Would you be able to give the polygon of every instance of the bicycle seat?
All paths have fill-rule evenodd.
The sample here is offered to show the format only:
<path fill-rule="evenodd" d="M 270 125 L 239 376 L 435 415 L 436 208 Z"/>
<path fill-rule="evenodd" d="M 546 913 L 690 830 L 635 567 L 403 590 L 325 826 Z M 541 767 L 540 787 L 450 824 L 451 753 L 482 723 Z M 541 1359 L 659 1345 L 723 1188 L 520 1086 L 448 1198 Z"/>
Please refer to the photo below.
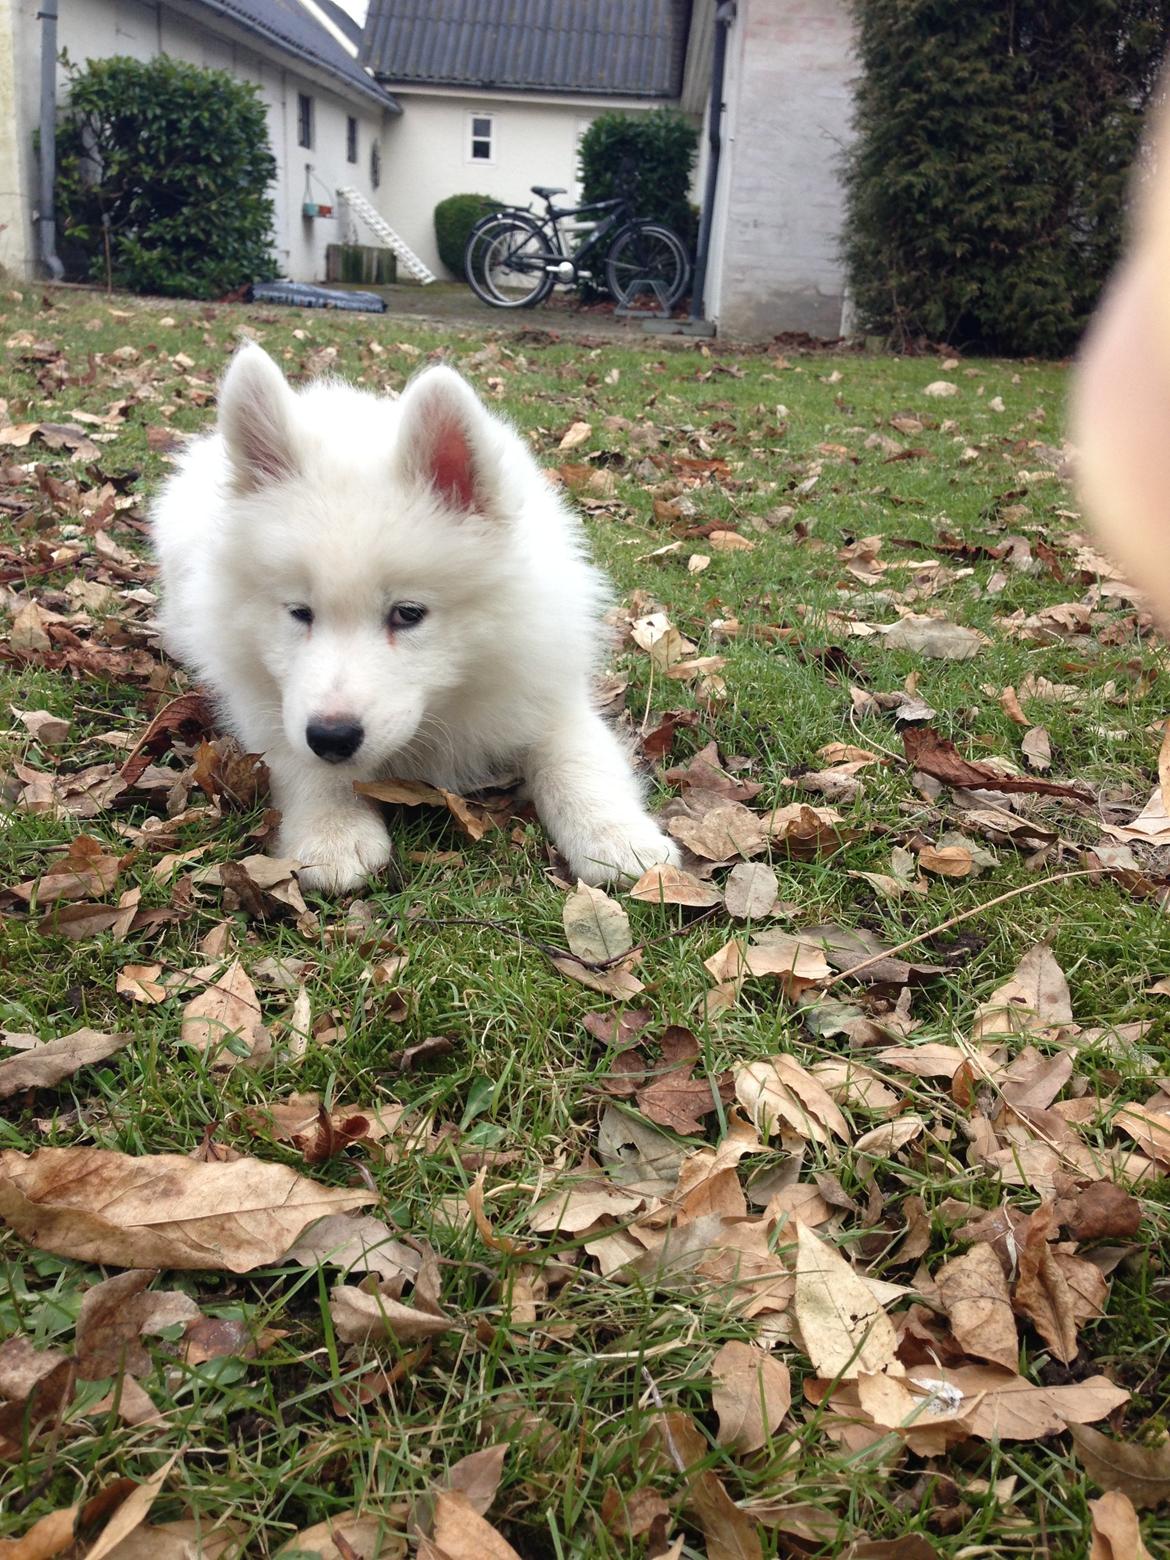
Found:
<path fill-rule="evenodd" d="M 539 197 L 548 199 L 557 194 L 567 192 L 563 187 L 553 187 L 531 186 L 532 193 Z"/>

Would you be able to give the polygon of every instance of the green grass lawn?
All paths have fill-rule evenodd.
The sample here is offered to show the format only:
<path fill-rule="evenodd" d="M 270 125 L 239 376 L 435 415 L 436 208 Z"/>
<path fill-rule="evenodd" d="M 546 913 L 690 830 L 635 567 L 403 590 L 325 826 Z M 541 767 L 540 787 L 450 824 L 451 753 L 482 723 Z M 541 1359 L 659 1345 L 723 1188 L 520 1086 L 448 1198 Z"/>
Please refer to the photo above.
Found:
<path fill-rule="evenodd" d="M 384 318 L 151 302 L 35 288 L 0 295 L 0 669 L 6 814 L 0 838 L 1 1038 L 129 1031 L 133 1040 L 106 1060 L 0 1101 L 0 1149 L 89 1148 L 207 1158 L 241 1153 L 376 1196 L 367 1209 L 428 1263 L 449 1328 L 423 1343 L 403 1336 L 346 1344 L 329 1307 L 336 1269 L 281 1261 L 246 1272 L 172 1270 L 152 1282 L 226 1323 L 235 1342 L 200 1361 L 179 1319 L 137 1341 L 133 1414 L 116 1370 L 23 1408 L 10 1340 L 75 1357 L 82 1297 L 120 1267 L 65 1258 L 0 1229 L 0 1535 L 20 1536 L 46 1515 L 168 1469 L 148 1521 L 230 1525 L 227 1554 L 273 1555 L 316 1524 L 360 1512 L 371 1522 L 335 1546 L 308 1539 L 283 1554 L 487 1556 L 481 1529 L 427 1523 L 451 1467 L 472 1453 L 507 1445 L 486 1519 L 523 1560 L 570 1557 L 1086 1556 L 1100 1470 L 1060 1423 L 1019 1439 L 882 1424 L 813 1383 L 826 1369 L 796 1304 L 754 1312 L 726 1264 L 732 1215 L 709 1240 L 718 1272 L 600 1262 L 588 1246 L 669 1228 L 674 1196 L 577 1227 L 533 1229 L 535 1205 L 612 1170 L 635 1180 L 656 1153 L 672 1163 L 743 1128 L 725 1077 L 782 1052 L 827 1082 L 847 1130 L 776 1129 L 731 1171 L 755 1226 L 778 1193 L 791 1209 L 769 1215 L 768 1251 L 799 1280 L 796 1214 L 878 1288 L 906 1368 L 965 1369 L 978 1362 L 935 1282 L 941 1267 L 989 1239 L 968 1228 L 983 1212 L 1006 1208 L 997 1252 L 1013 1285 L 1027 1239 L 1051 1297 L 1074 1263 L 1103 1274 L 1103 1315 L 1077 1314 L 1065 1358 L 1015 1289 L 1022 1378 L 1056 1390 L 1104 1377 L 1131 1395 L 1092 1425 L 1162 1467 L 1139 1519 L 1150 1555 L 1169 1553 L 1167 1182 L 1115 1115 L 1127 1103 L 1170 1112 L 1163 978 L 1170 975 L 1170 832 L 1118 862 L 1086 854 L 1143 809 L 1157 781 L 1165 645 L 1092 552 L 1061 464 L 1065 370 L 1044 364 L 724 350 L 644 341 L 598 349 L 531 332 L 473 335 Z M 614 894 L 629 914 L 643 990 L 623 1003 L 557 970 L 566 889 L 537 824 L 519 817 L 475 840 L 435 808 L 403 808 L 396 832 L 402 881 L 284 916 L 255 914 L 201 872 L 263 850 L 265 805 L 211 807 L 184 748 L 158 754 L 152 784 L 80 813 L 68 780 L 93 765 L 119 765 L 158 709 L 189 684 L 154 648 L 142 517 L 180 435 L 209 425 L 216 381 L 241 329 L 258 337 L 294 380 L 323 371 L 389 390 L 442 356 L 513 420 L 584 504 L 590 543 L 615 580 L 620 718 L 637 734 L 682 710 L 669 756 L 649 759 L 655 806 L 682 804 L 664 774 L 715 741 L 727 772 L 758 784 L 755 812 L 802 801 L 841 813 L 816 854 L 767 850 L 781 908 L 758 923 Z M 723 1011 L 708 1011 L 709 959 L 734 936 L 829 925 L 861 930 L 937 969 L 931 977 L 786 984 L 754 976 Z M 969 761 L 1007 760 L 1025 776 L 1024 729 L 1048 732 L 1051 781 L 1076 783 L 1092 799 L 964 792 L 914 776 L 893 714 L 864 697 L 903 691 L 934 709 L 930 724 Z M 978 1009 L 1042 940 L 1067 978 L 1074 1024 L 1028 1008 L 975 1047 L 999 1068 L 923 1077 L 886 1047 L 968 1046 Z M 109 906 L 138 888 L 136 928 L 64 937 L 50 907 L 9 892 L 42 876 L 79 833 L 122 860 L 115 885 L 77 902 Z M 791 1371 L 792 1405 L 745 1452 L 718 1435 L 712 1361 L 728 1342 L 753 1343 Z M 182 1007 L 236 955 L 253 982 L 274 1050 L 253 1064 L 181 1042 Z M 690 1029 L 704 1132 L 681 1137 L 645 1121 L 628 1065 L 656 1067 L 667 1027 Z M 658 609 L 717 667 L 708 680 L 667 677 L 625 625 Z M 985 635 L 969 659 L 935 659 L 874 632 L 906 613 L 933 614 Z M 1072 1234 L 1087 1184 L 1116 1174 L 1141 1203 L 1139 1232 Z M 311 1092 L 336 1125 L 320 1163 L 264 1125 L 264 1108 Z M 834 742 L 875 754 L 842 799 L 806 788 Z M 164 1000 L 144 1004 L 117 990 L 125 966 L 155 967 Z M 933 849 L 958 832 L 957 877 L 920 869 Z M 639 1052 L 595 1020 L 646 1013 Z M 38 739 L 17 711 L 66 717 L 63 741 Z M 342 1119 L 377 1110 L 393 1130 L 345 1137 Z M 854 1146 L 864 1132 L 916 1116 L 915 1133 Z M 1031 1081 L 1067 1053 L 1073 1068 L 1052 1090 Z M 1005 687 L 1020 695 L 1028 729 L 1004 705 Z M 482 1173 L 486 1224 L 467 1204 Z M 558 452 L 573 423 L 588 435 Z"/>

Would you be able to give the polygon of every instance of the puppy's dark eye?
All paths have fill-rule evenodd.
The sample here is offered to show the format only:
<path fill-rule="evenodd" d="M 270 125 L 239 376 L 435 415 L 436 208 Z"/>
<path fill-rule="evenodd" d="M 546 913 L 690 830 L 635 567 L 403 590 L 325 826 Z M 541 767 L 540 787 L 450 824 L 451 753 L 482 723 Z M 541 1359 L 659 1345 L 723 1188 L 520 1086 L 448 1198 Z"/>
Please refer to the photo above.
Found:
<path fill-rule="evenodd" d="M 428 609 L 420 604 L 409 602 L 396 603 L 390 611 L 387 618 L 388 627 L 392 629 L 403 629 L 416 626 L 424 620 L 428 614 Z"/>
<path fill-rule="evenodd" d="M 314 616 L 312 609 L 305 605 L 295 605 L 288 608 L 290 615 L 297 622 L 308 625 L 312 624 Z"/>

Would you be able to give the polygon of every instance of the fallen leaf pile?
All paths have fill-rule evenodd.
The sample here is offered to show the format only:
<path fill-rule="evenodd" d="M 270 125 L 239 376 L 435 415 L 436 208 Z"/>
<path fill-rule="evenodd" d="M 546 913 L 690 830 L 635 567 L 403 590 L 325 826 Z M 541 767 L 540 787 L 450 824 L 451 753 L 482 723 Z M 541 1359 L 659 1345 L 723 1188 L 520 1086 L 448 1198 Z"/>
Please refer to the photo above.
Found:
<path fill-rule="evenodd" d="M 1143 1560 L 1170 1544 L 1163 1252 L 1169 1151 L 1170 746 L 1160 681 L 1165 649 L 1142 598 L 1080 528 L 1054 412 L 1060 380 L 1044 366 L 816 354 L 802 345 L 623 354 L 562 341 L 555 307 L 502 333 L 392 341 L 348 323 L 232 305 L 146 305 L 40 288 L 0 304 L 9 363 L 0 386 L 0 669 L 5 677 L 0 908 L 7 980 L 0 998 L 0 1245 L 12 1282 L 0 1301 L 0 1555 L 158 1560 L 255 1555 L 476 1560 L 549 1554 L 936 1560 L 991 1552 Z M 262 756 L 244 751 L 158 644 L 144 498 L 212 409 L 217 376 L 240 322 L 281 354 L 293 379 L 338 371 L 392 391 L 441 349 L 517 421 L 629 592 L 612 611 L 596 702 L 617 725 L 681 859 L 604 890 L 572 880 L 511 777 L 473 797 L 387 775 L 356 790 L 393 814 L 396 866 L 347 901 L 316 900 L 281 855 Z"/>

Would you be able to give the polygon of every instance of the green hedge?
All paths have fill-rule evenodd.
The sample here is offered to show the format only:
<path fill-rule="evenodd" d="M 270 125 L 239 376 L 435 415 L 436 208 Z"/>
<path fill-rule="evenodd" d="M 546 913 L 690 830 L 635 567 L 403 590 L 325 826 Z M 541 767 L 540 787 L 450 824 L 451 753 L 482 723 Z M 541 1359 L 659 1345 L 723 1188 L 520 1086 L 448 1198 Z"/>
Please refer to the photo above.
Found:
<path fill-rule="evenodd" d="M 506 204 L 491 196 L 478 194 L 455 194 L 438 203 L 434 210 L 434 222 L 438 251 L 443 264 L 461 280 L 466 280 L 464 268 L 464 254 L 470 233 L 477 221 Z"/>
<path fill-rule="evenodd" d="M 268 192 L 277 168 L 269 146 L 265 108 L 256 87 L 223 73 L 160 56 L 146 63 L 122 56 L 93 61 L 73 73 L 64 117 L 58 133 L 58 202 L 62 253 L 74 274 L 101 281 L 108 276 L 116 286 L 133 291 L 200 298 L 217 298 L 252 281 L 270 279 L 277 273 L 271 249 L 273 205 Z"/>
<path fill-rule="evenodd" d="M 698 148 L 698 132 L 686 118 L 675 110 L 661 108 L 645 113 L 604 112 L 594 120 L 580 141 L 579 160 L 584 201 L 601 201 L 627 194 L 635 204 L 638 214 L 659 220 L 674 229 L 692 250 L 697 226 L 696 213 L 690 203 L 691 174 Z"/>
<path fill-rule="evenodd" d="M 856 101 L 856 139 L 845 161 L 848 204 L 845 258 L 860 325 L 904 347 L 919 338 L 997 352 L 1059 356 L 1073 349 L 1118 253 L 1123 234 L 1129 171 L 1170 29 L 1169 0 L 854 0 L 861 72 Z"/>

